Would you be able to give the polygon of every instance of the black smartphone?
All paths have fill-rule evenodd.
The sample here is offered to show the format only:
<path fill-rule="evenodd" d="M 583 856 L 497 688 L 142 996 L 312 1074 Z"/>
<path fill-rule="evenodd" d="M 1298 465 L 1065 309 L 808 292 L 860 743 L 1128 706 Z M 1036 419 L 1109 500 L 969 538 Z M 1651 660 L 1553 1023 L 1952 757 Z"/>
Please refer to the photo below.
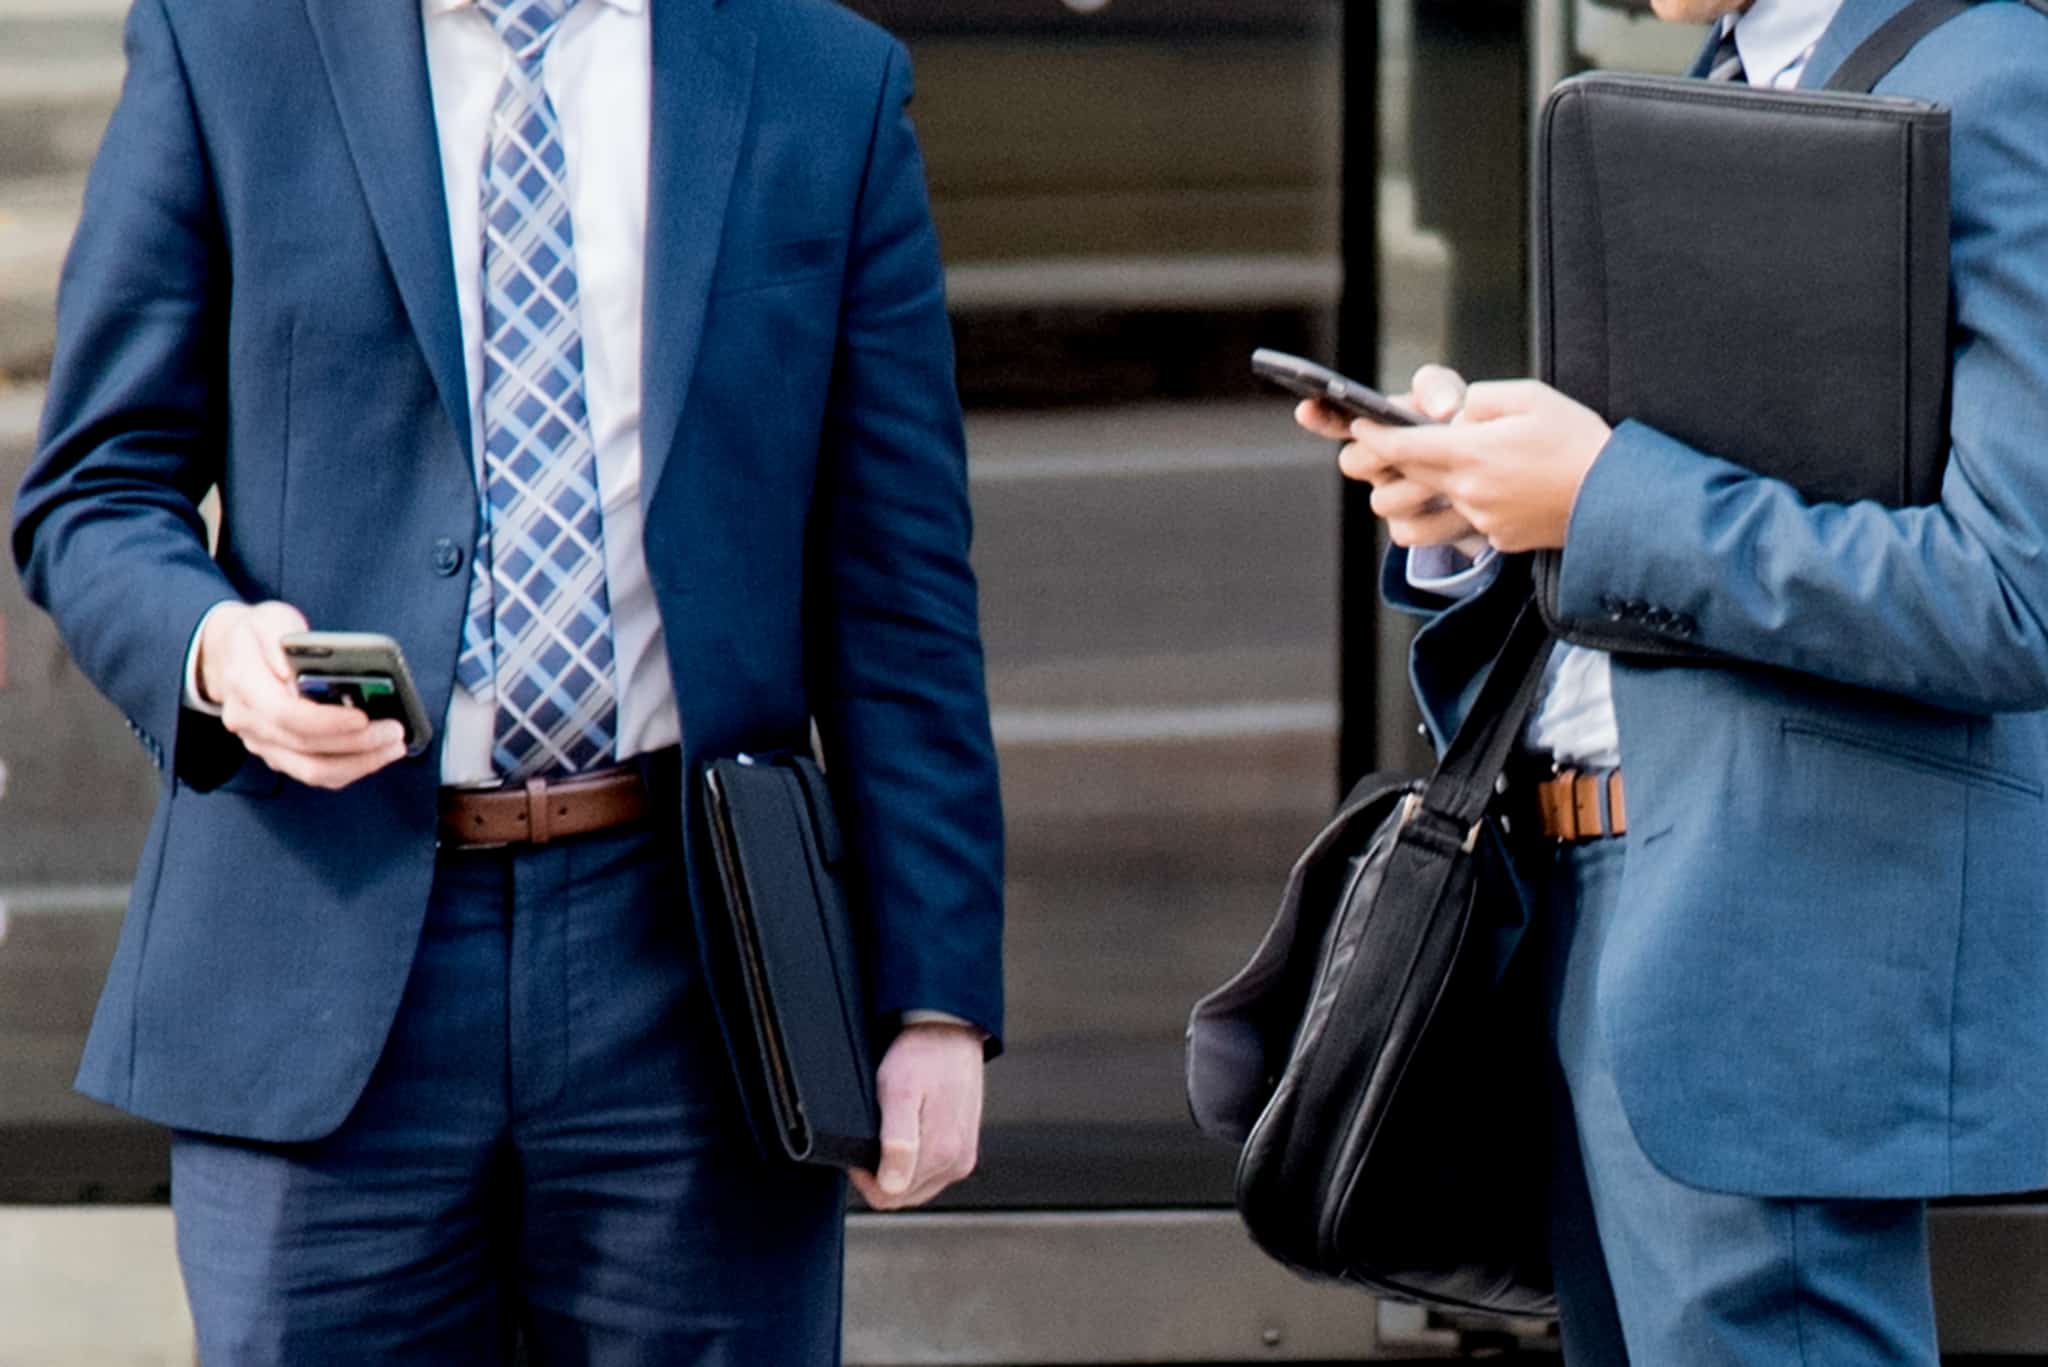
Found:
<path fill-rule="evenodd" d="M 375 720 L 398 720 L 403 726 L 408 754 L 418 756 L 432 743 L 433 728 L 397 642 L 389 636 L 373 633 L 315 631 L 284 637 L 283 648 L 294 669 L 299 694 L 314 702 L 355 707 Z"/>
<path fill-rule="evenodd" d="M 1435 421 L 1393 402 L 1377 390 L 1302 357 L 1264 348 L 1254 352 L 1251 364 L 1256 375 L 1300 397 L 1315 400 L 1343 414 L 1392 426 L 1428 426 Z"/>

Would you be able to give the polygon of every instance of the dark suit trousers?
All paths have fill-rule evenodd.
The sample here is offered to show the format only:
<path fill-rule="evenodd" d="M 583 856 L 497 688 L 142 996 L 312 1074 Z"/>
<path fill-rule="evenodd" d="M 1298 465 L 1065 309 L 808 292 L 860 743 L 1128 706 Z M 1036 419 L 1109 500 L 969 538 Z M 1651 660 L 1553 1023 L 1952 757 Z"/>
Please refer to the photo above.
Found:
<path fill-rule="evenodd" d="M 839 1356 L 843 1181 L 833 1173 L 761 1163 L 746 1135 L 696 962 L 674 842 L 633 831 L 518 852 L 442 854 L 419 953 L 391 1036 L 366 1092 L 338 1133 L 309 1145 L 266 1145 L 179 1134 L 173 1145 L 173 1199 L 179 1250 L 206 1367 L 504 1364 L 516 1329 L 536 1364 L 834 1367 Z"/>

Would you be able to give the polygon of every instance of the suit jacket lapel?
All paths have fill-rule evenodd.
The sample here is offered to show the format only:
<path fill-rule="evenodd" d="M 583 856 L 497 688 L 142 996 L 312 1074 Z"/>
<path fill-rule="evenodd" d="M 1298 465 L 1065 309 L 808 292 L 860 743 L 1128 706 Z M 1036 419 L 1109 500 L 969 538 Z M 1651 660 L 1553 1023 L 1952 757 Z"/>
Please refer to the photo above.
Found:
<path fill-rule="evenodd" d="M 1703 79 L 1711 72 L 1714 57 L 1720 46 L 1722 21 L 1717 21 L 1709 26 L 1703 47 L 1686 73 L 1689 78 Z"/>
<path fill-rule="evenodd" d="M 651 0 L 652 80 L 649 217 L 644 310 L 642 434 L 643 442 L 643 501 L 651 499 L 666 468 L 697 359 L 726 212 L 747 125 L 754 80 L 755 34 L 718 13 L 719 0 Z"/>
<path fill-rule="evenodd" d="M 303 0 L 332 90 L 354 167 L 365 193 L 391 271 L 463 452 L 470 457 L 471 425 L 445 197 L 419 0 Z"/>

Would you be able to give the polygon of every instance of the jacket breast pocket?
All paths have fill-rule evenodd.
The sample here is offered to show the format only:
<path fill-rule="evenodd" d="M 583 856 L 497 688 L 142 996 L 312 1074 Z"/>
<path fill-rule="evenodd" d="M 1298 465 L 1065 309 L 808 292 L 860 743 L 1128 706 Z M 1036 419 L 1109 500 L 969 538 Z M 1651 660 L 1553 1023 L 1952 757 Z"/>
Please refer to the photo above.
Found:
<path fill-rule="evenodd" d="M 736 250 L 720 263 L 714 294 L 723 296 L 787 286 L 802 282 L 835 278 L 842 272 L 846 248 L 845 236 L 834 234 L 777 240 Z"/>

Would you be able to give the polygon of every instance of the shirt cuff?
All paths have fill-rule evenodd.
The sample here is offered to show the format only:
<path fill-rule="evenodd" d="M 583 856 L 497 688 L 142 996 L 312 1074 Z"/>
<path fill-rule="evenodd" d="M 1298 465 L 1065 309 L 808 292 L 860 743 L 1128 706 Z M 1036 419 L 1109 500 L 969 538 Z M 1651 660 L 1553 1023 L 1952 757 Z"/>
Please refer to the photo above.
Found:
<path fill-rule="evenodd" d="M 223 714 L 223 707 L 203 697 L 199 686 L 198 671 L 200 644 L 205 628 L 215 614 L 235 600 L 224 600 L 207 611 L 195 629 L 187 652 L 184 674 L 183 704 L 186 709 L 217 718 Z"/>
<path fill-rule="evenodd" d="M 904 1027 L 926 1024 L 941 1024 L 959 1026 L 971 1029 L 984 1043 L 989 1037 L 987 1031 L 965 1019 L 944 1011 L 924 1009 L 912 1009 L 901 1012 L 900 1022 Z"/>
<path fill-rule="evenodd" d="M 1409 587 L 1446 598 L 1462 599 L 1481 587 L 1484 573 L 1499 553 L 1489 545 L 1474 559 L 1452 545 L 1412 548 L 1408 554 L 1406 576 Z"/>

